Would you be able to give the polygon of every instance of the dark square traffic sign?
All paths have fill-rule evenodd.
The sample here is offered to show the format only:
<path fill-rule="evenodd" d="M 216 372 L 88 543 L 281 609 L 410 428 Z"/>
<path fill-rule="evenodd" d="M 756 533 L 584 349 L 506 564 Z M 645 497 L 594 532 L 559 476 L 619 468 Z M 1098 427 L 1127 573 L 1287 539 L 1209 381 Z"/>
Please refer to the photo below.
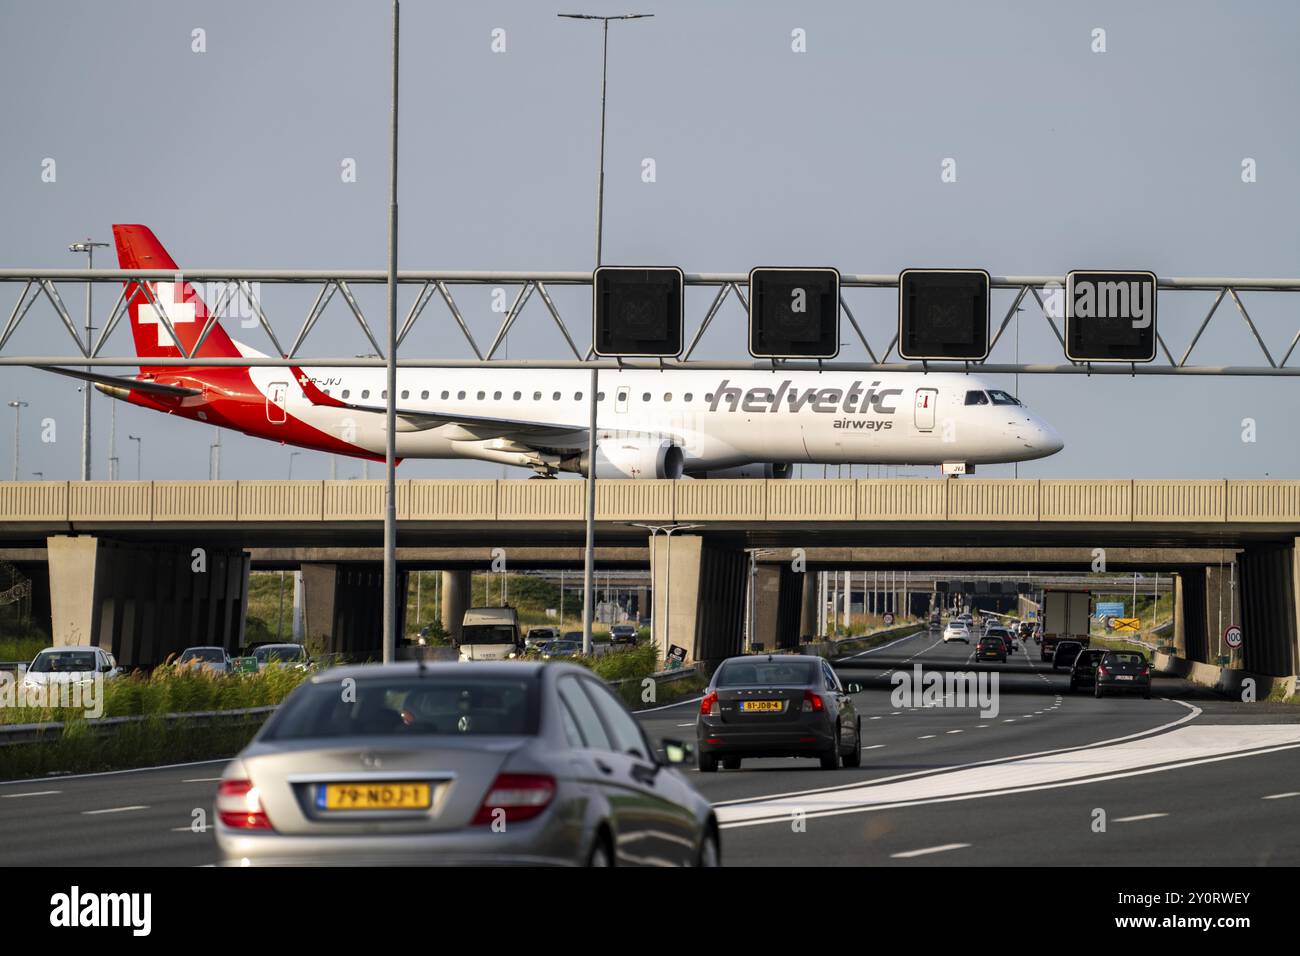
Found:
<path fill-rule="evenodd" d="M 679 355 L 683 348 L 684 312 L 684 272 L 678 267 L 639 267 L 603 266 L 596 269 L 593 278 L 593 350 L 598 355 L 608 357 L 670 357 Z"/>
<path fill-rule="evenodd" d="M 899 275 L 899 354 L 908 360 L 983 360 L 989 351 L 989 309 L 991 278 L 985 270 L 908 269 Z"/>
<path fill-rule="evenodd" d="M 1065 352 L 1070 361 L 1091 362 L 1151 362 L 1156 356 L 1156 323 L 1157 277 L 1152 271 L 1105 272 L 1076 270 L 1068 273 L 1065 294 Z"/>
<path fill-rule="evenodd" d="M 749 351 L 752 356 L 760 358 L 834 358 L 839 352 L 839 295 L 840 275 L 835 268 L 796 268 L 756 267 L 749 273 Z"/>

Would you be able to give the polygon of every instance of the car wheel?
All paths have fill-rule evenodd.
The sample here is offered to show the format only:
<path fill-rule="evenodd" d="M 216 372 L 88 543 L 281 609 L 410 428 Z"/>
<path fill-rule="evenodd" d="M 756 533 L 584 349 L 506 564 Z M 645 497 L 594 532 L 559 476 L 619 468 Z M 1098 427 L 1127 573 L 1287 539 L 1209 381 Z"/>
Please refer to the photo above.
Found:
<path fill-rule="evenodd" d="M 1144 690 L 1143 697 L 1144 699 L 1149 700 L 1151 696 L 1149 689 L 1145 691 Z"/>
<path fill-rule="evenodd" d="M 599 834 L 588 858 L 587 867 L 614 867 L 614 859 L 610 849 L 610 844 L 607 836 L 603 832 Z"/>
<path fill-rule="evenodd" d="M 1104 696 L 1100 685 L 1096 685 L 1094 690 L 1094 694 L 1095 698 L 1100 699 Z"/>
<path fill-rule="evenodd" d="M 698 755 L 698 759 L 697 763 L 699 771 L 703 773 L 712 773 L 717 771 L 718 767 L 718 759 L 716 755 L 712 754 L 707 754 L 701 751 Z"/>
<path fill-rule="evenodd" d="M 850 752 L 842 757 L 842 765 L 847 768 L 856 768 L 861 766 L 861 758 L 860 717 L 856 724 L 856 729 L 854 741 Z"/>
<path fill-rule="evenodd" d="M 710 826 L 706 831 L 701 843 L 697 857 L 697 867 L 721 867 L 721 859 L 719 839 L 717 831 Z"/>
<path fill-rule="evenodd" d="M 839 768 L 841 763 L 840 748 L 840 732 L 837 725 L 835 739 L 829 752 L 821 756 L 821 769 L 834 770 Z"/>
<path fill-rule="evenodd" d="M 1077 686 L 1076 682 L 1072 680 L 1069 685 L 1069 692 L 1073 694 L 1077 691 Z"/>
<path fill-rule="evenodd" d="M 729 770 L 738 770 L 741 766 L 741 757 L 727 757 L 722 760 L 722 768 Z"/>

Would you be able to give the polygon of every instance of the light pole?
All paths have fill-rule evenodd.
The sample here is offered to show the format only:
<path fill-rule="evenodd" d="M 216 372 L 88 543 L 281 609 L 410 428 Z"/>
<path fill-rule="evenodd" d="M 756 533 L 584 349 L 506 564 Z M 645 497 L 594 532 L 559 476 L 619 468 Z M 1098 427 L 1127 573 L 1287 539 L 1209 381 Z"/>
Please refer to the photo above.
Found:
<path fill-rule="evenodd" d="M 667 566 L 664 590 L 665 599 L 664 622 L 662 630 L 664 636 L 663 657 L 666 664 L 668 651 L 671 647 L 670 632 L 671 621 L 670 612 L 671 590 L 671 535 L 677 531 L 697 529 L 702 525 L 677 523 L 662 525 L 632 523 L 632 526 L 650 531 L 652 536 L 651 547 L 651 564 L 652 614 L 652 629 L 658 630 L 659 615 L 657 609 L 657 602 L 658 591 L 655 570 L 657 549 L 655 545 L 657 535 L 661 530 L 667 537 L 666 555 Z"/>
<path fill-rule="evenodd" d="M 383 599 L 382 625 L 383 631 L 383 661 L 390 664 L 396 657 L 397 608 L 396 603 L 397 570 L 396 561 L 396 491 L 395 478 L 396 456 L 396 380 L 397 320 L 396 310 L 398 243 L 398 122 L 400 1 L 392 0 L 391 77 L 389 236 L 387 272 L 387 326 L 385 416 L 386 422 L 384 526 Z"/>
<path fill-rule="evenodd" d="M 137 443 L 137 480 L 142 480 L 142 438 L 138 436 L 128 435 L 128 439 Z"/>
<path fill-rule="evenodd" d="M 590 371 L 589 392 L 589 433 L 586 484 L 585 552 L 584 560 L 583 655 L 590 655 L 593 612 L 594 534 L 596 495 L 595 480 L 597 449 L 598 370 L 594 367 Z M 596 267 L 602 265 L 603 243 L 603 202 L 608 44 L 608 29 L 610 20 L 632 20 L 652 17 L 652 14 L 628 14 L 613 16 L 601 16 L 585 14 L 558 14 L 561 18 L 602 22 L 603 37 L 600 136 L 597 189 L 596 232 Z"/>
<path fill-rule="evenodd" d="M 39 481 L 43 481 L 43 471 L 35 471 L 31 474 Z"/>
<path fill-rule="evenodd" d="M 750 560 L 748 588 L 748 598 L 746 612 L 745 645 L 745 651 L 748 652 L 752 649 L 755 627 L 757 604 L 757 590 L 756 586 L 757 568 L 757 558 L 773 553 L 773 549 L 753 548 L 746 548 L 745 551 L 749 554 Z"/>
<path fill-rule="evenodd" d="M 86 481 L 91 479 L 91 386 L 89 382 L 84 382 L 82 387 L 83 395 L 83 425 L 81 471 L 81 480 Z M 87 355 L 93 350 L 92 335 L 92 300 L 93 282 L 86 280 L 86 303 L 85 326 Z M 68 245 L 68 251 L 75 253 L 86 253 L 88 257 L 87 268 L 93 270 L 93 261 L 94 249 L 98 247 L 106 248 L 109 244 L 105 242 L 96 242 L 88 237 L 85 241 Z M 91 367 L 87 366 L 86 371 L 91 373 Z"/>
<path fill-rule="evenodd" d="M 9 401 L 8 406 L 14 409 L 15 413 L 14 445 L 13 460 L 13 481 L 18 482 L 20 463 L 21 408 L 28 407 L 29 403 L 19 400 Z"/>
<path fill-rule="evenodd" d="M 292 480 L 293 467 L 294 459 L 301 454 L 301 452 L 295 451 L 290 453 L 289 458 L 287 479 Z"/>
<path fill-rule="evenodd" d="M 220 480 L 221 456 L 221 429 L 218 427 L 214 427 L 215 440 L 210 446 L 210 480 Z"/>

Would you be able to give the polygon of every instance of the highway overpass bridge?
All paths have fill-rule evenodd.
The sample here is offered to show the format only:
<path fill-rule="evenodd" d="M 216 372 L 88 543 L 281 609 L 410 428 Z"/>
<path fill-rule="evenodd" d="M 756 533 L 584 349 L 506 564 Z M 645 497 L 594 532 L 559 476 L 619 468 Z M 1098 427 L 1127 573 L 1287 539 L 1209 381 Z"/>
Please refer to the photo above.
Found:
<path fill-rule="evenodd" d="M 1190 659 L 1208 661 L 1218 643 L 1220 608 L 1245 630 L 1244 667 L 1266 675 L 1295 674 L 1300 623 L 1300 480 L 1060 480 L 948 479 L 599 481 L 597 485 L 597 567 L 652 567 L 657 622 L 670 618 L 671 640 L 706 662 L 740 650 L 750 550 L 756 548 L 759 638 L 767 646 L 788 646 L 811 632 L 817 592 L 807 571 L 869 569 L 1159 571 L 1176 575 L 1176 643 Z M 30 573 L 48 607 L 56 642 L 100 642 L 126 662 L 148 665 L 187 643 L 240 643 L 250 567 L 302 567 L 309 637 L 332 649 L 363 656 L 377 652 L 383 485 L 381 481 L 298 481 L 12 482 L 0 486 L 0 556 Z M 582 482 L 566 480 L 403 480 L 398 482 L 399 562 L 403 569 L 436 568 L 449 572 L 444 611 L 452 618 L 468 597 L 468 571 L 503 558 L 510 568 L 581 567 L 585 499 Z M 649 528 L 676 525 L 672 538 Z"/>

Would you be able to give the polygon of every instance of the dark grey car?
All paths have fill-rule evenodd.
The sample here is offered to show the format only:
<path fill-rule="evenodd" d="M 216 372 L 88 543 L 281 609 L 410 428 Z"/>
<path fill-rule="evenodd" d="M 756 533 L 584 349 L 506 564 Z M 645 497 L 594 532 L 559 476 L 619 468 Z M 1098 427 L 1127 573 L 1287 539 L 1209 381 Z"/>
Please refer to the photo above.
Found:
<path fill-rule="evenodd" d="M 1116 692 L 1133 693 L 1140 693 L 1149 700 L 1151 691 L 1151 675 L 1149 662 L 1141 652 L 1108 650 L 1103 656 L 1097 667 L 1094 688 L 1095 696 L 1099 698 L 1108 693 Z"/>
<path fill-rule="evenodd" d="M 249 745 L 224 771 L 216 802 L 216 836 L 224 862 L 236 864 L 475 864 L 716 865 L 720 859 L 718 828 L 711 807 L 670 764 L 690 756 L 685 745 L 665 743 L 666 759 L 657 758 L 639 724 L 609 687 L 584 668 L 561 663 L 471 662 L 424 665 L 413 663 L 335 668 L 312 677 L 287 698 Z"/>
<path fill-rule="evenodd" d="M 697 722 L 698 767 L 703 772 L 716 772 L 719 762 L 727 769 L 738 769 L 744 757 L 817 757 L 825 769 L 860 766 L 861 756 L 860 721 L 851 698 L 827 661 L 819 657 L 796 655 L 739 656 L 727 660 L 717 669 L 704 693 Z"/>

